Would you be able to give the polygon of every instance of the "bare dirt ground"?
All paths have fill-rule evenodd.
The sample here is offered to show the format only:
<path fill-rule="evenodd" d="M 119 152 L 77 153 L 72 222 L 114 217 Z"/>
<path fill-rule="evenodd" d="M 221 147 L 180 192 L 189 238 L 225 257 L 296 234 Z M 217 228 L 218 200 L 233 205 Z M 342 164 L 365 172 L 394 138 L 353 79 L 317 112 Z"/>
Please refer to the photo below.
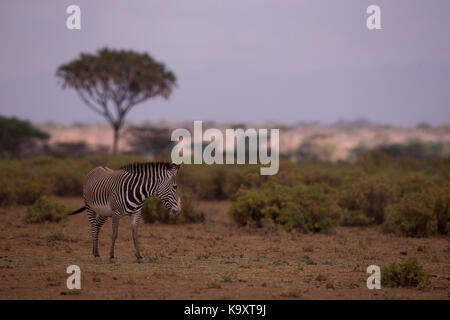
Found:
<path fill-rule="evenodd" d="M 100 235 L 100 261 L 94 261 L 91 254 L 90 228 L 85 212 L 59 223 L 27 224 L 20 219 L 25 215 L 25 207 L 17 207 L 6 210 L 0 208 L 0 299 L 450 299 L 450 243 L 447 237 L 438 237 L 417 239 L 397 237 L 381 233 L 377 228 L 337 228 L 332 235 L 303 234 L 249 229 L 236 227 L 227 215 L 230 202 L 202 202 L 197 205 L 204 211 L 206 219 L 204 223 L 180 225 L 140 224 L 140 243 L 145 263 L 137 265 L 134 255 L 129 218 L 125 216 L 121 221 L 116 248 L 116 264 L 108 264 L 111 229 L 111 221 L 107 222 Z M 433 275 L 430 286 L 424 289 L 412 288 L 383 288 L 379 290 L 368 290 L 366 286 L 366 268 L 373 264 L 381 266 L 415 256 L 428 272 Z M 66 286 L 66 267 L 73 264 L 81 267 L 82 291 L 69 291 Z M 59 199 L 74 208 L 82 205 L 81 199 Z"/>

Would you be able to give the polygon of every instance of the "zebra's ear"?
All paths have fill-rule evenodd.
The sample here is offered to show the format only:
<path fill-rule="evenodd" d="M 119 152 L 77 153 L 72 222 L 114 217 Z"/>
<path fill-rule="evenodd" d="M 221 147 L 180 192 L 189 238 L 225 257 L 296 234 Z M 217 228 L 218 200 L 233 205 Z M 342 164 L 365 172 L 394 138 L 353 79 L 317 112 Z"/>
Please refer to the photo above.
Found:
<path fill-rule="evenodd" d="M 172 171 L 174 175 L 177 174 L 177 173 L 181 166 L 181 164 L 178 164 L 172 163 L 170 167 L 171 167 L 171 171 Z"/>

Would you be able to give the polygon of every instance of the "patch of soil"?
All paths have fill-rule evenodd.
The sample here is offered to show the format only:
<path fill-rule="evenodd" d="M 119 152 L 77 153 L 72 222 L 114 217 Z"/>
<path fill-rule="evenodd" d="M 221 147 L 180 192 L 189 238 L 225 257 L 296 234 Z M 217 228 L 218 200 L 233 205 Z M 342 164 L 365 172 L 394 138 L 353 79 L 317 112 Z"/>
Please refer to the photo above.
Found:
<path fill-rule="evenodd" d="M 147 224 L 141 221 L 139 229 L 139 241 L 144 260 L 143 264 L 136 263 L 129 219 L 125 217 L 121 219 L 116 247 L 116 264 L 108 264 L 108 255 L 111 238 L 111 220 L 105 224 L 100 235 L 100 261 L 93 260 L 90 226 L 85 212 L 71 217 L 59 223 L 27 224 L 20 219 L 25 215 L 25 207 L 3 208 L 0 223 L 0 299 L 240 299 L 448 299 L 450 291 L 450 244 L 447 237 L 417 238 L 407 238 L 384 234 L 377 228 L 338 227 L 331 235 L 290 233 L 280 230 L 274 231 L 236 227 L 227 214 L 230 202 L 201 202 L 196 204 L 205 214 L 205 223 L 177 225 Z M 373 264 L 381 266 L 415 256 L 427 272 L 432 274 L 431 284 L 425 288 L 383 288 L 379 290 L 370 290 L 366 288 L 367 267 Z M 67 277 L 66 268 L 73 263 L 81 268 L 81 292 L 72 292 L 66 288 Z M 78 198 L 61 198 L 62 202 L 77 207 L 83 205 Z"/>

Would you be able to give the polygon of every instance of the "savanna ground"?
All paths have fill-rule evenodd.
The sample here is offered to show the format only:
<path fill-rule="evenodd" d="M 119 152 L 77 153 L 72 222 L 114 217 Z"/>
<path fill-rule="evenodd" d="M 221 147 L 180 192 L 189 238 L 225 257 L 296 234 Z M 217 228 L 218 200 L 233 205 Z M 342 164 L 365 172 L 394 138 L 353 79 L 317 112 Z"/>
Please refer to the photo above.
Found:
<path fill-rule="evenodd" d="M 116 247 L 116 264 L 108 264 L 111 230 L 110 220 L 105 224 L 100 235 L 100 261 L 94 261 L 91 252 L 92 243 L 89 223 L 85 213 L 70 217 L 58 223 L 28 224 L 21 221 L 26 211 L 26 206 L 14 206 L 0 211 L 0 299 L 292 299 L 448 299 L 450 295 L 450 243 L 447 236 L 436 236 L 425 238 L 400 237 L 381 232 L 379 226 L 363 227 L 335 227 L 330 234 L 304 234 L 293 231 L 287 232 L 281 229 L 273 231 L 237 226 L 227 213 L 231 203 L 227 201 L 202 201 L 195 204 L 206 214 L 204 223 L 180 224 L 157 224 L 140 223 L 139 240 L 145 263 L 139 264 L 135 262 L 129 218 L 125 217 L 121 219 Z M 383 288 L 379 290 L 368 290 L 366 286 L 366 268 L 373 264 L 383 267 L 393 261 L 400 261 L 408 257 L 416 257 L 427 272 L 433 275 L 430 285 L 424 288 Z M 82 291 L 69 291 L 66 286 L 66 268 L 73 263 L 81 267 Z M 81 199 L 65 197 L 58 200 L 75 208 L 82 205 Z"/>

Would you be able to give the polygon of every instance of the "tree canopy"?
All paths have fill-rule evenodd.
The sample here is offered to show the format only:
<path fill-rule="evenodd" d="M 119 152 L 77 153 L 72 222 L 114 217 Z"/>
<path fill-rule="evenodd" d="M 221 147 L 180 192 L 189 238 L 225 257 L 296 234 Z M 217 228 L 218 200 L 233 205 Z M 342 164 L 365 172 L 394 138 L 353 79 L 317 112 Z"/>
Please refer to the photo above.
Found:
<path fill-rule="evenodd" d="M 32 149 L 34 146 L 37 140 L 45 140 L 49 138 L 48 134 L 34 127 L 27 121 L 20 120 L 14 117 L 10 118 L 8 117 L 0 116 L 0 153 L 7 153 L 13 156 L 21 156 L 26 150 L 24 149 Z"/>
<path fill-rule="evenodd" d="M 171 95 L 173 89 L 176 85 L 176 76 L 161 63 L 155 60 L 148 53 L 139 53 L 128 50 L 112 50 L 105 48 L 100 50 L 95 54 L 89 54 L 81 53 L 79 58 L 61 66 L 57 69 L 56 76 L 61 80 L 63 88 L 69 87 L 74 88 L 84 103 L 95 112 L 103 116 L 110 124 L 114 131 L 114 139 L 113 152 L 116 153 L 119 131 L 124 123 L 125 117 L 134 106 L 148 99 L 160 96 L 166 99 Z"/>

